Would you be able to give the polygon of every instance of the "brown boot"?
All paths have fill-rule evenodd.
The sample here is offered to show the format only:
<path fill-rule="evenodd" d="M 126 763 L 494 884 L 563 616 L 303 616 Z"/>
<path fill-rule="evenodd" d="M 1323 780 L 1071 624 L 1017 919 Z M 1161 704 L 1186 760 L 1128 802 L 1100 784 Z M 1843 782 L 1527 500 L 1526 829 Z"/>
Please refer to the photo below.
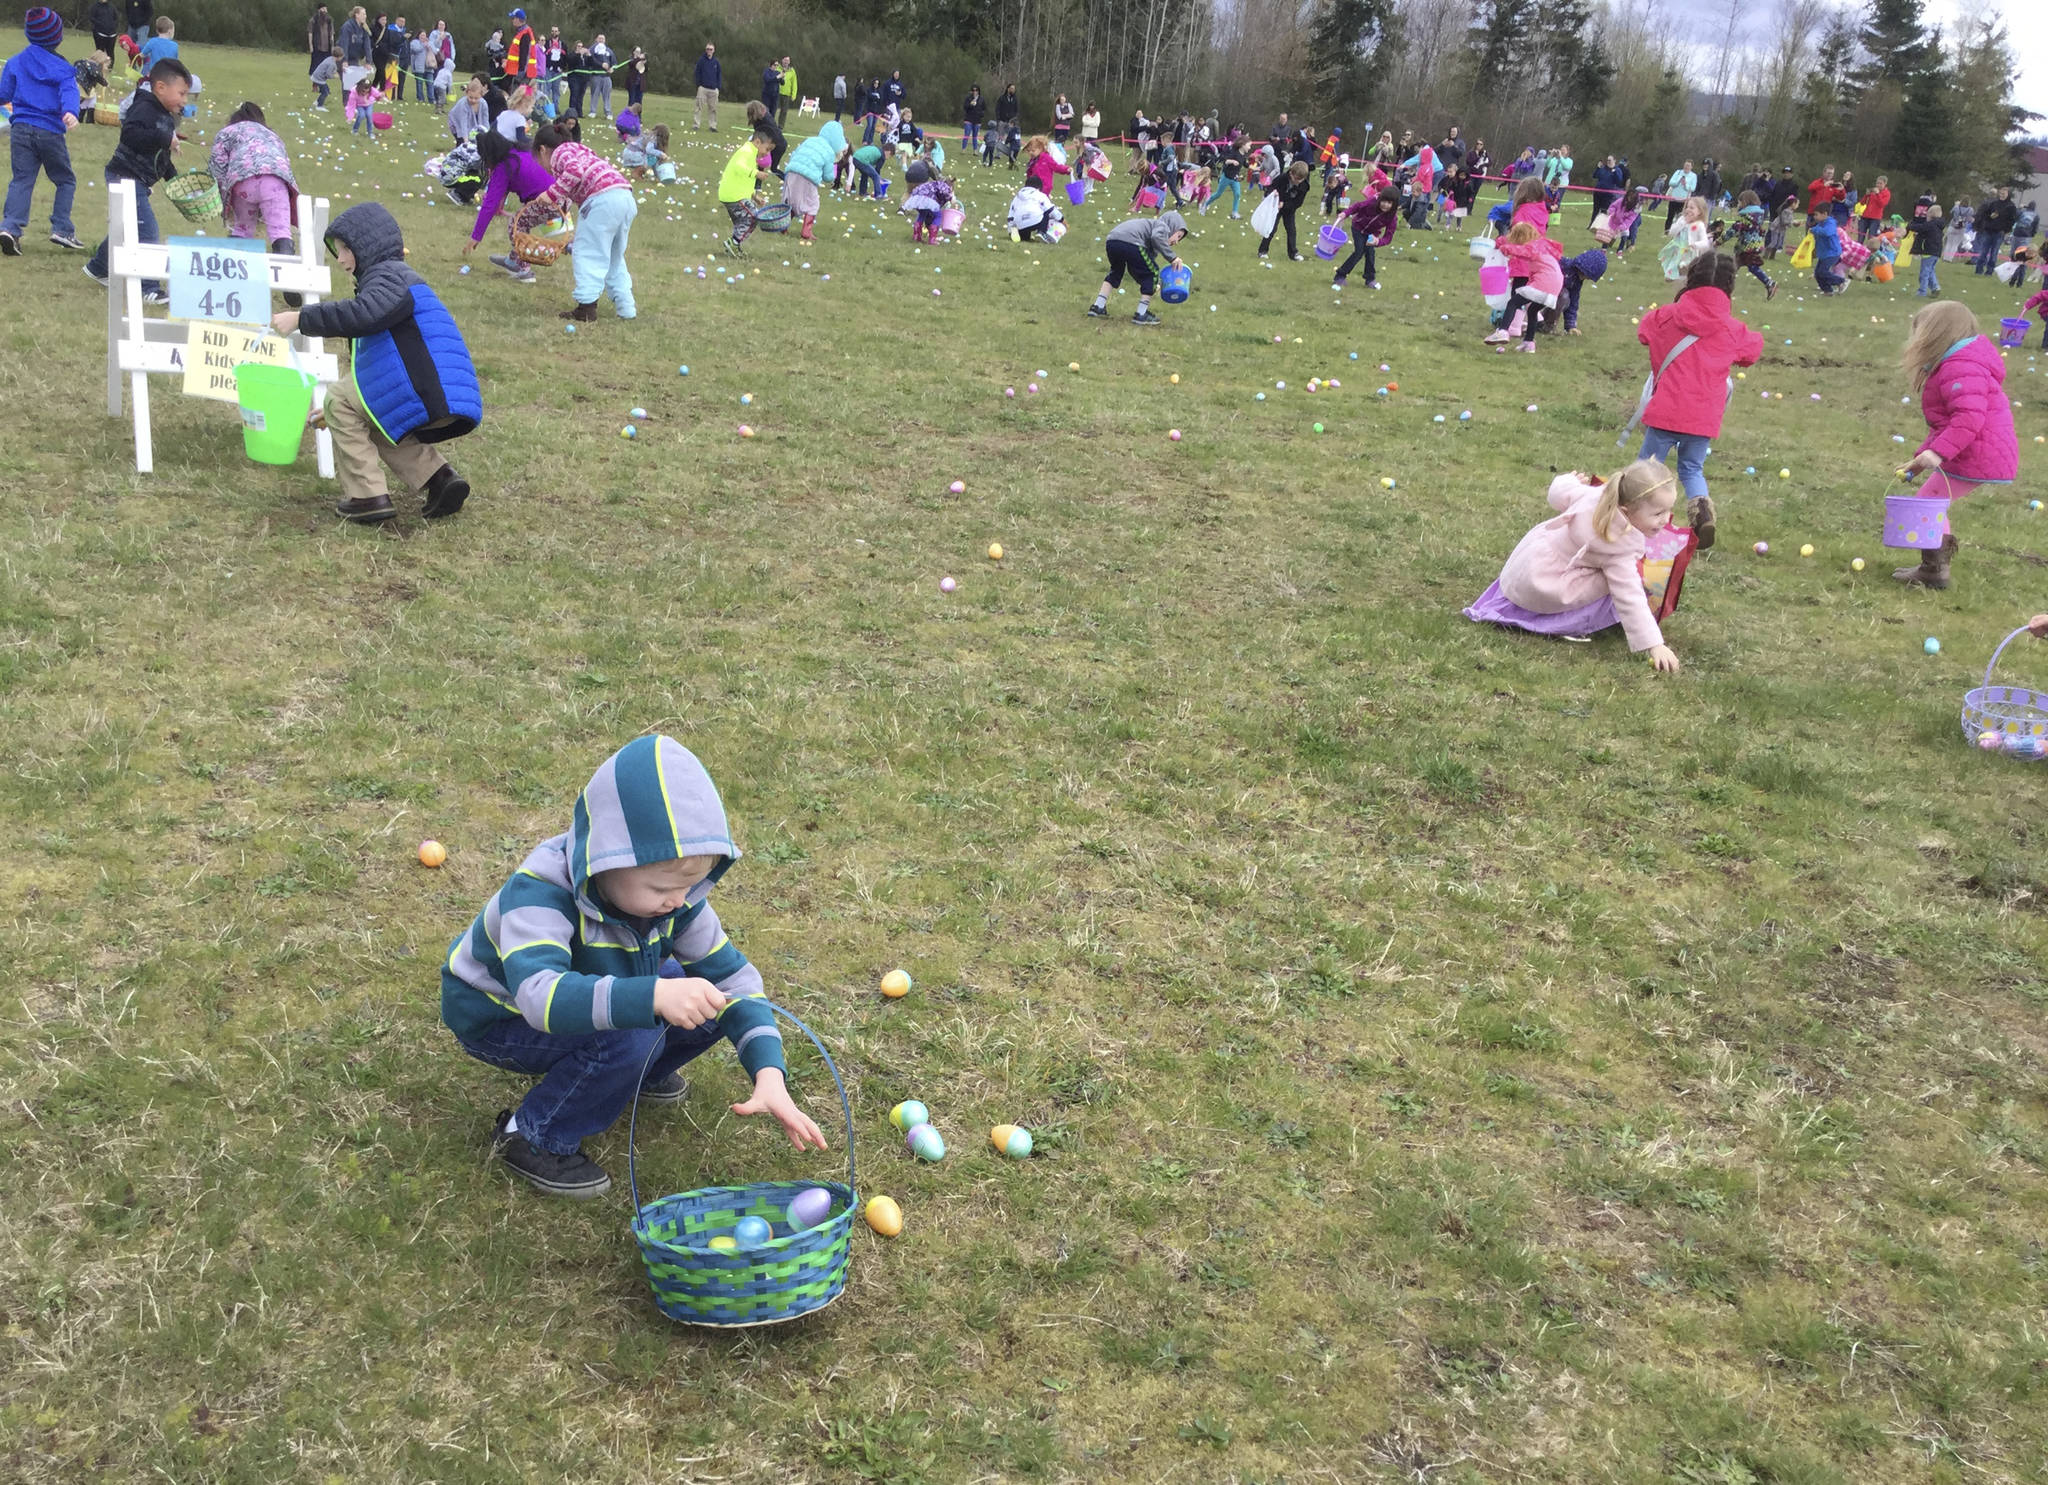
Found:
<path fill-rule="evenodd" d="M 1893 576 L 1895 580 L 1908 585 L 1916 585 L 1935 590 L 1947 590 L 1950 585 L 1950 568 L 1952 557 L 1959 544 L 1951 532 L 1945 536 L 1940 547 L 1925 552 L 1918 567 L 1895 569 Z"/>
<path fill-rule="evenodd" d="M 561 311 L 560 317 L 566 321 L 577 322 L 594 322 L 598 319 L 595 302 L 589 304 L 577 303 L 572 310 Z"/>

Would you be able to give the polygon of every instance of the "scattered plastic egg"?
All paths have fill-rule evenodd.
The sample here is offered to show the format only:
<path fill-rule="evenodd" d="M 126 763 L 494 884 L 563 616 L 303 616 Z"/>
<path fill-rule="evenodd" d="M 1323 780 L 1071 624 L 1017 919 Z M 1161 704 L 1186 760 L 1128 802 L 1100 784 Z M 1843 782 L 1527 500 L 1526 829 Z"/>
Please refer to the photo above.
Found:
<path fill-rule="evenodd" d="M 1768 542 L 1763 541 L 1759 541 L 1754 544 L 1753 551 L 1758 555 L 1767 555 L 1770 551 Z"/>
<path fill-rule="evenodd" d="M 1924 653 L 1931 655 L 1940 653 L 1941 643 L 1937 637 L 1929 636 L 1923 642 L 1923 649 Z"/>
<path fill-rule="evenodd" d="M 906 1143 L 913 1155 L 924 1161 L 935 1162 L 944 1159 L 946 1148 L 943 1138 L 937 1129 L 929 1123 L 915 1125 L 906 1135 Z"/>
<path fill-rule="evenodd" d="M 1170 441 L 1177 442 L 1181 441 L 1182 437 L 1181 429 L 1169 429 L 1168 437 Z"/>
<path fill-rule="evenodd" d="M 749 1248 L 761 1246 L 773 1239 L 773 1227 L 768 1221 L 756 1215 L 749 1214 L 740 1218 L 734 1225 L 732 1237 L 741 1248 Z"/>
<path fill-rule="evenodd" d="M 879 988 L 886 997 L 894 999 L 901 998 L 909 992 L 913 985 L 912 978 L 903 970 L 899 968 L 887 972 L 881 979 Z"/>
<path fill-rule="evenodd" d="M 1866 563 L 1864 559 L 1859 557 L 1852 560 L 1850 565 L 1853 572 L 1858 572 L 1865 570 Z"/>
<path fill-rule="evenodd" d="M 964 494 L 966 489 L 964 481 L 958 480 L 953 480 L 948 487 L 949 493 L 956 495 Z"/>
<path fill-rule="evenodd" d="M 436 840 L 428 839 L 422 841 L 417 849 L 417 857 L 421 864 L 429 868 L 437 868 L 444 864 L 448 854 L 444 845 Z"/>
<path fill-rule="evenodd" d="M 1325 431 L 1324 424 L 1320 422 L 1317 422 L 1312 425 L 1313 432 L 1320 434 Z"/>
<path fill-rule="evenodd" d="M 1801 544 L 1799 551 L 1799 555 L 1804 558 L 1810 558 L 1814 555 L 1815 549 L 1811 543 Z"/>
<path fill-rule="evenodd" d="M 921 1101 L 907 1100 L 894 1105 L 888 1117 L 891 1123 L 901 1131 L 905 1133 L 921 1124 L 930 1123 L 929 1111 Z"/>
<path fill-rule="evenodd" d="M 1032 1153 L 1033 1139 L 1028 1130 L 1016 1125 L 1003 1124 L 992 1127 L 990 1134 L 991 1145 L 996 1151 L 1013 1159 L 1025 1159 Z"/>
<path fill-rule="evenodd" d="M 904 1219 L 899 1205 L 890 1197 L 879 1195 L 868 1200 L 863 1210 L 863 1216 L 869 1226 L 880 1236 L 893 1237 L 901 1233 Z"/>
<path fill-rule="evenodd" d="M 1005 554 L 1004 549 L 1000 543 L 991 543 L 986 552 L 991 561 L 1001 562 Z"/>
<path fill-rule="evenodd" d="M 941 593 L 950 594 L 956 591 L 957 584 L 951 576 L 944 576 L 940 581 L 939 586 Z"/>

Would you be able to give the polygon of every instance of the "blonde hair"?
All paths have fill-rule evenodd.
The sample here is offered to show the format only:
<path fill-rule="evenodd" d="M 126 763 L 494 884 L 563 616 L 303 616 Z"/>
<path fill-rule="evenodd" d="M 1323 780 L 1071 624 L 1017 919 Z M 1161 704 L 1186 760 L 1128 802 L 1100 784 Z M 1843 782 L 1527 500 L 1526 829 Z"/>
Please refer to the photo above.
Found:
<path fill-rule="evenodd" d="M 1539 240 L 1541 233 L 1534 223 L 1525 219 L 1513 224 L 1501 240 L 1518 246 L 1531 244 Z"/>
<path fill-rule="evenodd" d="M 1682 214 L 1703 222 L 1707 221 L 1711 213 L 1710 205 L 1704 197 L 1694 195 L 1686 201 Z"/>
<path fill-rule="evenodd" d="M 1938 300 L 1917 312 L 1912 318 L 1908 337 L 1902 352 L 1901 360 L 1912 390 L 1920 392 L 1945 351 L 1956 342 L 1980 334 L 1979 325 L 1974 312 L 1958 301 Z"/>
<path fill-rule="evenodd" d="M 1676 477 L 1671 469 L 1659 461 L 1639 459 L 1608 477 L 1592 515 L 1594 529 L 1603 540 L 1613 540 L 1613 527 L 1624 511 L 1631 510 L 1651 498 L 1662 489 L 1675 483 Z"/>

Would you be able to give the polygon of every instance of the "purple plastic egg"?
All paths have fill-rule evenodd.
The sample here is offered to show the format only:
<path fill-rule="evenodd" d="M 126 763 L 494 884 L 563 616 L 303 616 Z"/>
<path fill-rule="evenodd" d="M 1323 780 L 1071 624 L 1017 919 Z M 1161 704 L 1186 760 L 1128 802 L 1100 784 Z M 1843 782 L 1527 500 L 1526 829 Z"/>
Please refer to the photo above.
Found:
<path fill-rule="evenodd" d="M 786 1214 L 791 1227 L 797 1231 L 807 1230 L 822 1223 L 829 1215 L 831 1204 L 830 1192 L 820 1187 L 811 1187 L 800 1192 L 790 1203 Z"/>

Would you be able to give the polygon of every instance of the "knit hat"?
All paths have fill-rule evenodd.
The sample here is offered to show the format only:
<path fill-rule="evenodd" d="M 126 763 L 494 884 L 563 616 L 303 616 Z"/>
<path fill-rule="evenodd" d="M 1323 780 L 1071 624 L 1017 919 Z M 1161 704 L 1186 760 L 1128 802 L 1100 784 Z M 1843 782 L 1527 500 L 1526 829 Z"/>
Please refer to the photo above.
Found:
<path fill-rule="evenodd" d="M 1606 253 L 1597 247 L 1585 251 L 1568 260 L 1568 265 L 1576 269 L 1586 280 L 1597 282 L 1604 274 L 1608 265 L 1608 259 Z"/>
<path fill-rule="evenodd" d="M 57 50 L 63 39 L 64 27 L 60 16 L 52 9 L 40 5 L 28 9 L 25 19 L 25 32 L 29 42 L 53 51 Z"/>

